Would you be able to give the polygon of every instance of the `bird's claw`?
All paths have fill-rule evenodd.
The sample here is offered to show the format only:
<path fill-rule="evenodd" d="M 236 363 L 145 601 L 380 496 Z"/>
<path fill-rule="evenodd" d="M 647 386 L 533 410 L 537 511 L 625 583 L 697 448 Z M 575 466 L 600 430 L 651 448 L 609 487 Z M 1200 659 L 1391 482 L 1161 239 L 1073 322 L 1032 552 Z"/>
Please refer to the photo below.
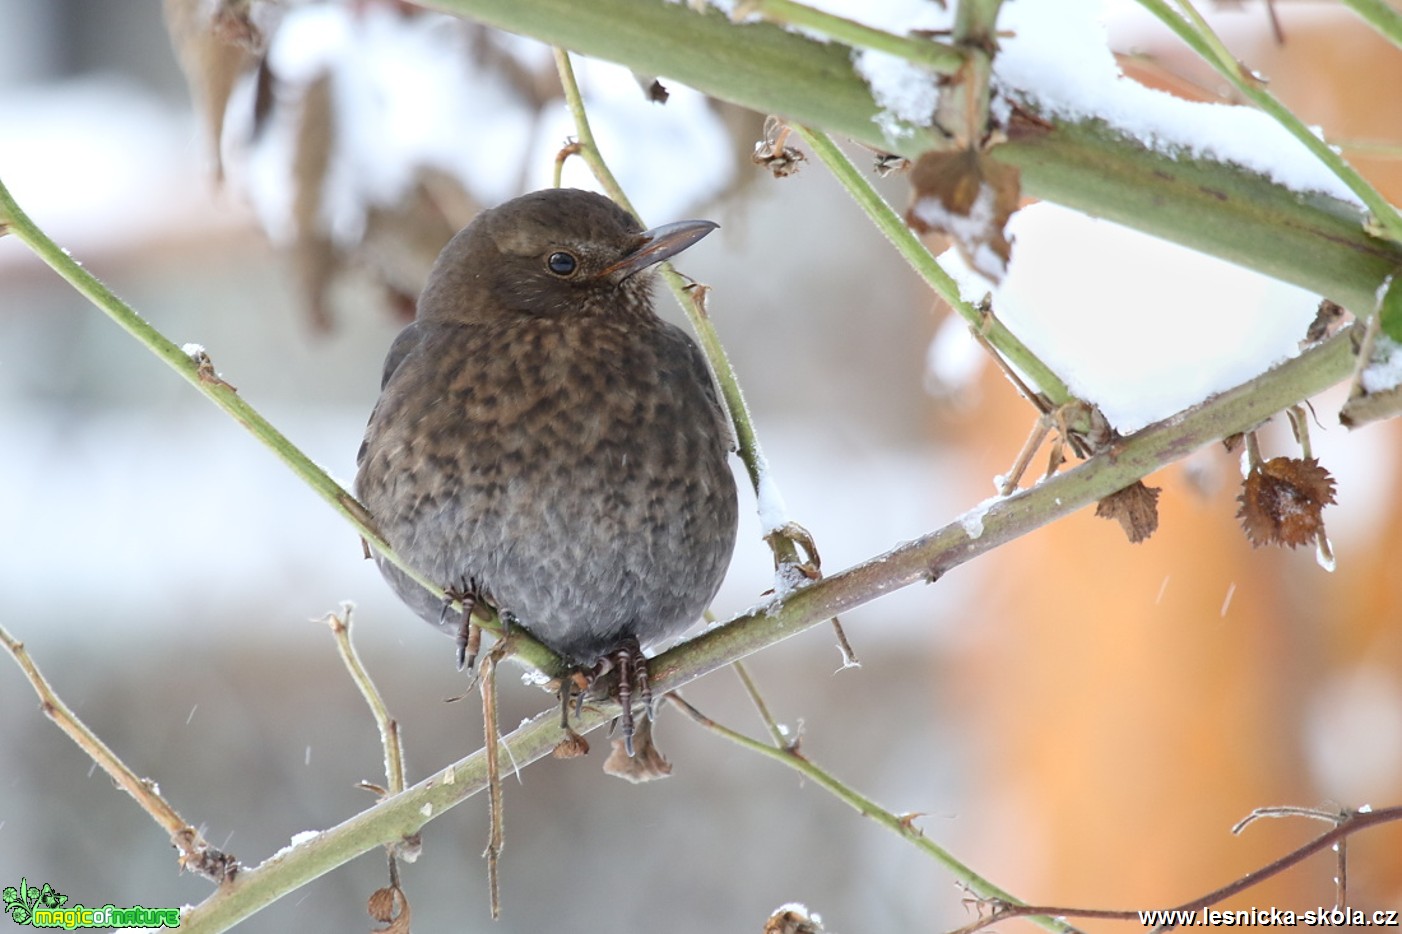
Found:
<path fill-rule="evenodd" d="M 600 657 L 593 667 L 576 671 L 576 677 L 566 678 L 561 686 L 562 727 L 568 729 L 569 697 L 573 686 L 577 691 L 575 698 L 575 718 L 580 719 L 585 698 L 605 676 L 616 669 L 618 673 L 617 699 L 623 710 L 615 722 L 621 725 L 624 746 L 628 755 L 633 756 L 635 751 L 633 739 L 636 731 L 633 709 L 634 690 L 643 704 L 648 721 L 654 720 L 655 708 L 648 667 L 648 661 L 636 639 L 630 638 L 612 651 Z"/>
<path fill-rule="evenodd" d="M 481 628 L 474 620 L 474 611 L 483 597 L 475 581 L 465 578 L 455 585 L 451 585 L 444 590 L 444 598 L 439 620 L 441 627 L 448 624 L 448 615 L 453 603 L 458 602 L 462 606 L 456 637 L 456 662 L 458 670 L 473 670 L 481 646 Z"/>

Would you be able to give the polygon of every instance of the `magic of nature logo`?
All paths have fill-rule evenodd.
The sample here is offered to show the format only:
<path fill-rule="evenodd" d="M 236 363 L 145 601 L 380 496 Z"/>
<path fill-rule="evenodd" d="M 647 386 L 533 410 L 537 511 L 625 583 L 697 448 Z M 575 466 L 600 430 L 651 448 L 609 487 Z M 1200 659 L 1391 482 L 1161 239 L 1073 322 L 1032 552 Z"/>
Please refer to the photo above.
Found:
<path fill-rule="evenodd" d="M 67 930 L 86 928 L 178 927 L 180 922 L 178 908 L 147 908 L 140 906 L 121 908 L 108 904 L 99 908 L 88 908 L 80 904 L 67 908 L 68 897 L 55 889 L 47 882 L 38 887 L 29 884 L 23 877 L 18 886 L 6 886 L 0 894 L 3 899 L 3 909 L 15 923 L 41 928 L 57 928 Z"/>

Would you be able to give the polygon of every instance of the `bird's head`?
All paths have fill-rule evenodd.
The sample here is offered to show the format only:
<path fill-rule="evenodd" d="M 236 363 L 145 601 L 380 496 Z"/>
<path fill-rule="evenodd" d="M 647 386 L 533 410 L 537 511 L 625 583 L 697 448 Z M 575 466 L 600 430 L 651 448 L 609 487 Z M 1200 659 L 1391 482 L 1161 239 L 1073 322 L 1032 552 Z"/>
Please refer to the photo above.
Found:
<path fill-rule="evenodd" d="M 696 243 L 719 225 L 703 220 L 686 220 L 646 230 L 627 212 L 602 195 L 575 189 L 547 189 L 523 196 L 483 212 L 448 244 L 439 256 L 419 303 L 419 317 L 477 322 L 506 314 L 545 317 L 591 313 L 650 313 L 647 269 Z"/>

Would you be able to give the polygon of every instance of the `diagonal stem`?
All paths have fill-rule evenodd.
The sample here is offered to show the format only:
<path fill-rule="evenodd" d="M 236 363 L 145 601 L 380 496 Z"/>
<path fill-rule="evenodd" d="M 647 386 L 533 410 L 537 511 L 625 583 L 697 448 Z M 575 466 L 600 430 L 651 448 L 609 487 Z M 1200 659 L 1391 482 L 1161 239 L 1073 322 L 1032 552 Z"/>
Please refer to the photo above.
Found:
<path fill-rule="evenodd" d="M 699 726 L 747 750 L 785 765 L 847 804 L 859 813 L 898 835 L 935 860 L 959 882 L 980 898 L 1018 905 L 1022 903 L 977 873 L 927 837 L 914 824 L 915 815 L 898 815 L 882 807 L 846 784 L 787 745 L 773 745 L 759 741 L 729 728 L 707 717 L 677 694 L 672 692 L 666 698 Z M 1072 932 L 1076 929 L 1052 917 L 1031 918 L 1048 930 Z"/>
<path fill-rule="evenodd" d="M 1037 386 L 1056 405 L 1070 401 L 1071 393 L 1062 380 L 994 316 L 986 315 L 963 298 L 955 281 L 938 263 L 934 255 L 828 135 L 804 126 L 793 126 L 795 130 L 913 269 L 968 325 Z"/>
<path fill-rule="evenodd" d="M 246 401 L 232 385 L 217 376 L 203 348 L 189 351 L 174 344 L 43 232 L 15 202 L 7 187 L 0 180 L 0 228 L 11 233 L 100 310 L 241 425 L 285 463 L 304 482 L 357 530 L 366 543 L 430 592 L 446 600 L 442 584 L 430 580 L 397 555 L 375 527 L 365 507 Z M 560 657 L 519 629 L 510 634 L 518 658 L 551 675 L 566 668 Z M 500 633 L 499 623 L 490 620 L 486 625 Z"/>
<path fill-rule="evenodd" d="M 1370 211 L 1380 233 L 1393 241 L 1402 242 L 1402 217 L 1394 206 L 1346 160 L 1265 88 L 1263 81 L 1244 67 L 1231 53 L 1189 0 L 1176 0 L 1177 13 L 1170 7 L 1167 0 L 1139 0 L 1140 4 L 1157 17 L 1233 85 L 1236 90 L 1279 123 L 1298 140 L 1356 195 Z"/>
<path fill-rule="evenodd" d="M 204 839 L 200 831 L 186 821 L 161 795 L 154 781 L 140 777 L 73 713 L 53 689 L 21 642 L 0 625 L 0 644 L 22 669 L 39 698 L 41 710 L 105 772 L 117 786 L 128 793 L 154 821 L 170 835 L 171 842 L 180 852 L 180 867 L 197 873 L 217 883 L 233 878 L 239 869 L 237 860 L 212 846 Z"/>
<path fill-rule="evenodd" d="M 739 381 L 714 325 L 705 310 L 704 291 L 698 297 L 670 263 L 661 263 L 660 274 L 686 314 L 719 387 L 734 428 L 740 458 L 758 496 L 763 486 L 773 483 Z M 600 152 L 594 137 L 568 52 L 557 46 L 554 53 L 567 104 L 575 124 L 578 139 L 566 150 L 583 158 L 611 199 L 634 215 L 639 216 Z M 787 535 L 774 535 L 766 539 L 774 550 L 776 565 L 796 565 L 800 563 L 797 547 Z"/>

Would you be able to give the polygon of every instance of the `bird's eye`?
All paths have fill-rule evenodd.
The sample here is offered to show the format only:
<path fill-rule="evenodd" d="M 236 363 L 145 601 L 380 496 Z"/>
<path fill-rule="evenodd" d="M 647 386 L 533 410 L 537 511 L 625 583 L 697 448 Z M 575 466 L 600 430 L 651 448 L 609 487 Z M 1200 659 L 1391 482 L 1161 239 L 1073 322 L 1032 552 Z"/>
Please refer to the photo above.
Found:
<path fill-rule="evenodd" d="M 578 264 L 576 258 L 568 252 L 554 252 L 547 258 L 547 266 L 551 272 L 562 277 L 571 275 L 576 269 Z"/>

